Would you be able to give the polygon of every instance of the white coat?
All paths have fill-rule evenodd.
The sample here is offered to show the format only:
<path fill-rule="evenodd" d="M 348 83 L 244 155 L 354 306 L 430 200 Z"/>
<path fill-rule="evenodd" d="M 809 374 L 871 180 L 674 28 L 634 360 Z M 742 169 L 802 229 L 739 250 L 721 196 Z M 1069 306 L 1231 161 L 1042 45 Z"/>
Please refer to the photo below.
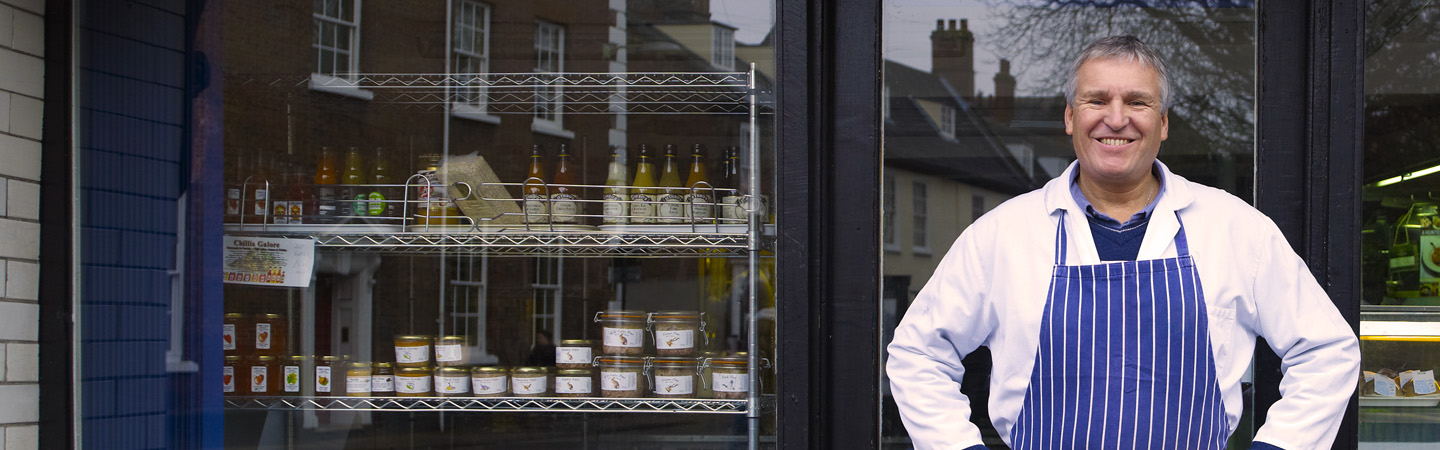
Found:
<path fill-rule="evenodd" d="M 907 430 L 917 449 L 961 449 L 982 444 L 980 432 L 969 420 L 970 405 L 958 386 L 963 374 L 962 358 L 981 345 L 990 347 L 993 357 L 989 411 L 993 424 L 1008 444 L 1031 378 L 1054 257 L 1055 229 L 1063 216 L 1068 230 L 1067 265 L 1101 264 L 1085 215 L 1071 195 L 1069 183 L 1077 166 L 1073 165 L 1039 190 L 1010 199 L 976 221 L 961 234 L 909 308 L 888 347 L 887 376 Z M 1175 212 L 1179 211 L 1203 288 L 1217 377 L 1232 434 L 1242 413 L 1241 379 L 1251 363 L 1256 336 L 1262 336 L 1283 361 L 1282 399 L 1269 409 L 1266 422 L 1254 438 L 1287 450 L 1330 448 L 1356 386 L 1360 360 L 1358 341 L 1348 324 L 1271 220 L 1241 200 L 1221 190 L 1190 182 L 1159 165 L 1165 174 L 1166 187 L 1153 212 L 1137 258 L 1141 260 L 1176 257 L 1174 238 L 1180 227 Z"/>

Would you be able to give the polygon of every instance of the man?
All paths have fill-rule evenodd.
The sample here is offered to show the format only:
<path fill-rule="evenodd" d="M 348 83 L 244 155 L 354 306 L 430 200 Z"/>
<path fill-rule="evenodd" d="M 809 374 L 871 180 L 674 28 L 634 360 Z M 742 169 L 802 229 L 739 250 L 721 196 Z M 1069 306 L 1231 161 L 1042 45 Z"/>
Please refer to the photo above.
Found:
<path fill-rule="evenodd" d="M 1257 431 L 1255 448 L 1311 449 L 1330 448 L 1355 385 L 1359 367 L 1358 340 L 1311 274 L 1268 217 L 1226 192 L 1187 181 L 1155 159 L 1167 135 L 1171 88 L 1164 63 L 1153 50 L 1132 36 L 1103 38 L 1087 47 L 1071 67 L 1064 121 L 1078 160 L 1044 187 L 1001 204 L 962 233 L 910 307 L 889 346 L 887 376 L 916 449 L 984 449 L 978 428 L 969 422 L 969 400 L 957 389 L 963 374 L 962 358 L 982 344 L 993 353 L 989 410 L 997 431 L 1013 449 L 1223 449 L 1242 412 L 1240 381 L 1250 364 L 1256 336 L 1262 336 L 1283 359 L 1282 399 L 1269 409 L 1266 424 Z"/>

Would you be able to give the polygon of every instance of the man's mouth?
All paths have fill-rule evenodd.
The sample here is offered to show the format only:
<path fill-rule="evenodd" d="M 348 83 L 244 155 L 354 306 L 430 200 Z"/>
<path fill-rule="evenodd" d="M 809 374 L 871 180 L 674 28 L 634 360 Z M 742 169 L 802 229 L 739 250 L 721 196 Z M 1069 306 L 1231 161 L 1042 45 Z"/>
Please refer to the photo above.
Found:
<path fill-rule="evenodd" d="M 1103 144 L 1113 146 L 1120 146 L 1125 145 L 1134 141 L 1129 139 L 1113 138 L 1103 138 L 1098 140 Z"/>

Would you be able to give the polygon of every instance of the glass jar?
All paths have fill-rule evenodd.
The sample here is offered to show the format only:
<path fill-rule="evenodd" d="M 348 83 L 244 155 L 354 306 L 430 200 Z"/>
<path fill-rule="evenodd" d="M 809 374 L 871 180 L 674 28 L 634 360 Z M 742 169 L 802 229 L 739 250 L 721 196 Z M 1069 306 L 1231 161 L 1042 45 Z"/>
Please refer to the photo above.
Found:
<path fill-rule="evenodd" d="M 430 336 L 416 335 L 401 335 L 394 338 L 394 342 L 397 366 L 402 368 L 429 367 L 430 347 L 431 340 Z"/>
<path fill-rule="evenodd" d="M 441 336 L 436 340 L 434 349 L 436 366 L 458 366 L 463 364 L 465 359 L 463 351 L 466 340 L 464 336 Z"/>
<path fill-rule="evenodd" d="M 395 392 L 398 397 L 426 397 L 431 395 L 432 371 L 427 367 L 405 367 L 399 369 L 396 374 Z"/>
<path fill-rule="evenodd" d="M 709 369 L 712 374 L 709 386 L 713 391 L 713 398 L 720 399 L 748 399 L 749 382 L 748 357 L 744 356 L 732 356 L 709 359 Z"/>
<path fill-rule="evenodd" d="M 516 367 L 511 374 L 511 392 L 514 397 L 540 397 L 547 396 L 549 392 L 549 369 L 545 367 Z"/>
<path fill-rule="evenodd" d="M 224 364 L 222 368 L 222 381 L 223 383 L 222 392 L 224 396 L 230 396 L 237 395 L 236 382 L 236 368 L 240 365 L 241 357 L 234 355 L 224 357 Z"/>
<path fill-rule="evenodd" d="M 700 364 L 699 373 L 699 378 L 700 384 L 696 390 L 696 398 L 708 399 L 714 397 L 712 386 L 713 375 L 712 368 L 709 362 L 724 355 L 722 353 L 713 351 L 703 351 L 697 360 Z"/>
<path fill-rule="evenodd" d="M 509 385 L 508 381 L 509 373 L 508 369 L 501 367 L 495 367 L 476 367 L 471 370 L 472 392 L 478 397 L 496 397 L 505 396 L 509 391 Z"/>
<path fill-rule="evenodd" d="M 590 340 L 562 340 L 556 348 L 556 369 L 588 369 L 593 367 L 593 359 L 594 341 Z"/>
<path fill-rule="evenodd" d="M 554 384 L 555 397 L 593 397 L 593 371 L 590 369 L 562 369 L 557 371 Z"/>
<path fill-rule="evenodd" d="M 391 396 L 395 394 L 395 372 L 392 364 L 388 362 L 378 362 L 373 364 L 371 374 L 371 396 Z"/>
<path fill-rule="evenodd" d="M 346 396 L 353 397 L 366 397 L 371 396 L 372 382 L 372 365 L 368 362 L 354 362 L 349 364 L 346 372 L 345 385 L 345 390 Z"/>
<path fill-rule="evenodd" d="M 288 324 L 280 314 L 256 314 L 255 319 L 253 348 L 257 355 L 279 356 L 285 353 L 288 336 Z"/>
<path fill-rule="evenodd" d="M 292 355 L 281 358 L 281 388 L 278 395 L 296 396 L 301 395 L 303 383 L 303 368 L 306 358 L 298 355 Z"/>
<path fill-rule="evenodd" d="M 605 310 L 597 313 L 595 321 L 600 323 L 602 327 L 602 352 L 607 355 L 618 355 L 635 356 L 644 354 L 644 332 L 646 325 L 647 317 L 644 311 L 632 310 Z"/>
<path fill-rule="evenodd" d="M 651 328 L 654 333 L 654 340 L 657 356 L 692 356 L 696 354 L 697 348 L 697 341 L 703 336 L 704 324 L 701 313 L 694 311 L 659 311 L 651 314 L 649 318 Z"/>
<path fill-rule="evenodd" d="M 333 377 L 339 370 L 344 368 L 341 357 L 337 356 L 329 355 L 314 358 L 315 364 L 314 378 L 315 382 L 314 387 L 314 396 L 318 397 L 333 396 L 338 396 L 339 393 L 334 391 L 333 386 Z"/>
<path fill-rule="evenodd" d="M 695 398 L 698 377 L 699 373 L 697 360 L 693 358 L 666 358 L 662 357 L 653 360 L 651 370 L 653 378 L 653 390 L 656 398 Z"/>
<path fill-rule="evenodd" d="M 271 376 L 278 372 L 278 365 L 275 357 L 262 355 L 251 358 L 247 370 L 243 371 L 243 375 L 249 375 L 243 384 L 241 391 L 248 395 L 261 396 L 275 395 L 278 390 L 276 378 Z"/>
<path fill-rule="evenodd" d="M 471 382 L 470 371 L 469 367 L 458 366 L 438 367 L 434 373 L 434 390 L 437 396 L 444 397 L 459 397 L 468 396 Z"/>
<path fill-rule="evenodd" d="M 617 356 L 603 356 L 599 358 L 600 376 L 600 390 L 603 398 L 643 398 L 645 359 L 637 357 Z"/>
<path fill-rule="evenodd" d="M 241 336 L 237 334 L 240 330 L 245 330 L 249 323 L 244 313 L 225 313 L 222 326 L 222 342 L 224 355 L 228 356 L 235 355 L 237 356 L 246 354 L 240 350 L 242 342 Z"/>

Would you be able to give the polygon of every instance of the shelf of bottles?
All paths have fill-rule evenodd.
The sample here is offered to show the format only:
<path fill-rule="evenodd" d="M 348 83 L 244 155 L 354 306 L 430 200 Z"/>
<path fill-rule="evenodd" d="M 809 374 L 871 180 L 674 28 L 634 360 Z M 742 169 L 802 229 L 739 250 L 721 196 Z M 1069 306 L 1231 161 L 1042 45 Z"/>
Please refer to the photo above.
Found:
<path fill-rule="evenodd" d="M 585 397 L 576 398 L 498 397 L 477 398 L 471 397 L 226 397 L 226 409 L 253 410 L 340 410 L 363 411 L 442 411 L 502 412 L 532 411 L 551 412 L 637 412 L 641 413 L 674 412 L 724 414 L 743 414 L 747 412 L 747 400 L 685 399 L 642 399 Z"/>

